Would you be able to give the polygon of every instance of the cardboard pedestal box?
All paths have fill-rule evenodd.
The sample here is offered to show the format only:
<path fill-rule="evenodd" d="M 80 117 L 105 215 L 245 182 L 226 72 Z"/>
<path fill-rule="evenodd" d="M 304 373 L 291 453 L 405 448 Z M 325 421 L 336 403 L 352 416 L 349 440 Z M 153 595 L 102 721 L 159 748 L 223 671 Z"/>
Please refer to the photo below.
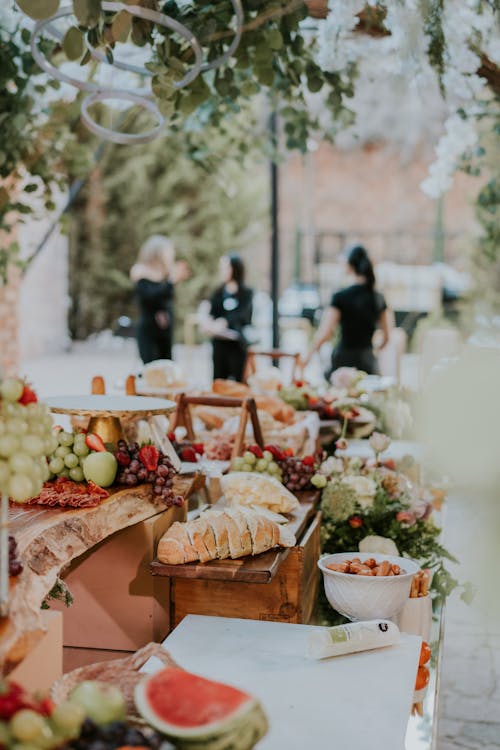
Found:
<path fill-rule="evenodd" d="M 117 532 L 72 562 L 62 576 L 75 602 L 68 608 L 58 602 L 52 606 L 63 612 L 63 646 L 108 651 L 134 651 L 151 641 L 161 641 L 171 629 L 170 618 L 169 580 L 151 577 L 149 570 L 160 537 L 173 522 L 185 520 L 187 510 L 185 506 L 171 508 L 144 521 Z M 89 658 L 82 661 L 88 663 L 94 660 L 89 653 Z"/>

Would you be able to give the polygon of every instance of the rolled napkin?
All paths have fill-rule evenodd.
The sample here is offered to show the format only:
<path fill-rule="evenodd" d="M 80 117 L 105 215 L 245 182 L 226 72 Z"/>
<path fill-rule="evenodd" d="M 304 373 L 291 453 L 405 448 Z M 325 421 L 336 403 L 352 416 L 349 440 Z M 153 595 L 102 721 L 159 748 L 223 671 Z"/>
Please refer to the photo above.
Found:
<path fill-rule="evenodd" d="M 385 647 L 395 645 L 400 642 L 400 632 L 398 628 L 393 622 L 386 620 L 372 620 L 361 622 L 353 623 L 327 628 L 317 629 L 309 635 L 308 648 L 309 655 L 316 659 L 321 659 Z"/>

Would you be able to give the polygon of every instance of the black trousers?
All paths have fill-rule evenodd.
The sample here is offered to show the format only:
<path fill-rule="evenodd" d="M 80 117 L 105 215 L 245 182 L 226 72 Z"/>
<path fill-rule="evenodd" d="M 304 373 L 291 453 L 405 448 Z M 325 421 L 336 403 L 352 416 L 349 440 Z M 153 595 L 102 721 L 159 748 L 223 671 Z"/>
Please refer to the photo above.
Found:
<path fill-rule="evenodd" d="M 242 382 L 246 355 L 246 349 L 238 342 L 219 339 L 213 339 L 213 367 L 214 371 L 213 375 L 214 379 L 228 379 Z"/>
<path fill-rule="evenodd" d="M 137 327 L 137 339 L 140 356 L 144 364 L 160 359 L 172 359 L 172 326 L 163 329 L 158 326 L 153 318 L 141 318 Z"/>
<path fill-rule="evenodd" d="M 354 367 L 367 373 L 378 375 L 379 373 L 378 361 L 374 354 L 372 347 L 361 348 L 357 349 L 346 349 L 338 346 L 332 353 L 331 367 L 324 373 L 328 381 L 333 372 L 340 367 Z"/>

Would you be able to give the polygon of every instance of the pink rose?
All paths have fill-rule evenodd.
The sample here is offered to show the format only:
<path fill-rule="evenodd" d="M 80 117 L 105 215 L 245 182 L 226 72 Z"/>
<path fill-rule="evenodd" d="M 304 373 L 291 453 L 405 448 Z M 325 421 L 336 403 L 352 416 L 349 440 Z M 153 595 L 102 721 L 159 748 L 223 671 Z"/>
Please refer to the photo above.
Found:
<path fill-rule="evenodd" d="M 414 514 L 410 511 L 401 511 L 396 514 L 396 520 L 402 524 L 407 524 L 405 525 L 411 526 L 416 523 L 416 518 Z"/>

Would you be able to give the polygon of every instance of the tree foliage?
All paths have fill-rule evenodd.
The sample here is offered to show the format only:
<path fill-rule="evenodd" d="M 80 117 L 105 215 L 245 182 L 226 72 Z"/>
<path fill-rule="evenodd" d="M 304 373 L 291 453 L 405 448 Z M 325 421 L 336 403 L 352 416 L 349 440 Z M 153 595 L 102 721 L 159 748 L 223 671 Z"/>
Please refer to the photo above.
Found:
<path fill-rule="evenodd" d="M 179 325 L 187 312 L 195 311 L 198 302 L 216 285 L 218 257 L 229 250 L 249 248 L 266 230 L 267 193 L 265 177 L 253 149 L 244 163 L 230 148 L 230 143 L 241 138 L 234 130 L 249 132 L 251 112 L 233 121 L 224 130 L 209 128 L 191 138 L 182 133 L 175 133 L 146 145 L 129 147 L 108 145 L 71 213 L 70 230 L 71 255 L 70 278 L 72 303 L 70 326 L 73 336 L 80 338 L 113 325 L 121 314 L 136 314 L 129 273 L 142 242 L 153 233 L 166 234 L 174 239 L 178 257 L 189 261 L 193 277 L 178 286 L 176 294 L 176 314 Z M 142 115 L 137 115 L 135 127 L 140 128 Z M 197 159 L 192 158 L 197 144 Z"/>
<path fill-rule="evenodd" d="M 37 103 L 46 100 L 50 89 L 57 88 L 58 84 L 54 81 L 47 82 L 36 65 L 27 47 L 30 37 L 29 30 L 16 28 L 10 30 L 0 23 L 0 177 L 2 181 L 0 187 L 0 283 L 6 275 L 8 262 L 20 262 L 17 244 L 11 240 L 11 232 L 16 223 L 22 221 L 24 216 L 33 212 L 33 206 L 37 203 L 50 212 L 54 207 L 53 194 L 54 188 L 66 186 L 68 171 L 75 175 L 83 172 L 87 166 L 87 153 L 85 148 L 79 146 L 70 131 L 79 118 L 79 110 L 56 103 L 40 107 Z"/>

